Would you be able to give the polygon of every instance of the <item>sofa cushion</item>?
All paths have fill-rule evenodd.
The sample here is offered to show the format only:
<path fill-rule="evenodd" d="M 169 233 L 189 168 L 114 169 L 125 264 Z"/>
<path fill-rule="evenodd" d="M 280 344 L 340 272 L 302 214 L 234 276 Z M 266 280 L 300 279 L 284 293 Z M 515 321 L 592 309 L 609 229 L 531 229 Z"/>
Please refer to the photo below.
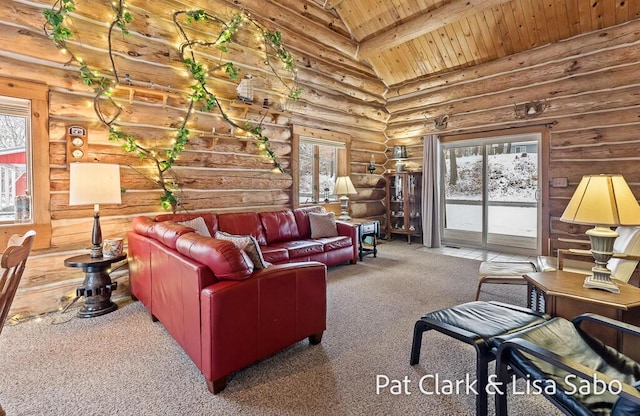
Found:
<path fill-rule="evenodd" d="M 149 237 L 154 237 L 155 239 L 155 234 L 153 230 L 156 224 L 151 218 L 144 216 L 140 216 L 133 219 L 132 224 L 132 229 L 138 234 Z"/>
<path fill-rule="evenodd" d="M 210 235 L 213 236 L 218 229 L 218 224 L 217 215 L 210 213 L 182 213 L 178 214 L 163 214 L 157 215 L 153 218 L 156 222 L 171 221 L 179 223 L 192 220 L 201 217 L 206 224 Z"/>
<path fill-rule="evenodd" d="M 212 238 L 199 235 L 195 233 L 182 235 L 176 242 L 176 250 L 180 253 L 207 266 L 219 280 L 243 280 L 249 278 L 253 272 L 254 266 L 247 254 L 231 242 Z"/>
<path fill-rule="evenodd" d="M 285 248 L 289 254 L 289 258 L 292 260 L 299 257 L 303 257 L 324 252 L 324 248 L 322 244 L 316 241 L 312 240 L 296 240 L 292 241 L 275 243 L 273 247 L 281 248 Z"/>
<path fill-rule="evenodd" d="M 197 234 L 202 235 L 208 237 L 212 237 L 206 223 L 202 217 L 197 217 L 190 220 L 180 221 L 176 223 L 189 227 L 193 228 Z"/>
<path fill-rule="evenodd" d="M 227 213 L 218 215 L 218 222 L 219 230 L 235 235 L 251 235 L 256 238 L 256 239 L 261 246 L 267 245 L 265 234 L 258 214 L 254 212 L 250 212 L 246 213 Z"/>
<path fill-rule="evenodd" d="M 176 241 L 183 235 L 191 233 L 195 235 L 195 231 L 193 228 L 178 224 L 171 221 L 157 222 L 153 228 L 153 235 L 149 235 L 169 248 L 176 249 Z"/>
<path fill-rule="evenodd" d="M 291 210 L 282 210 L 284 211 L 267 212 L 263 212 L 259 214 L 266 237 L 267 244 L 271 244 L 275 242 L 293 240 L 299 238 L 299 234 L 295 216 Z"/>
<path fill-rule="evenodd" d="M 263 256 L 266 261 L 270 263 L 277 264 L 285 263 L 289 262 L 289 253 L 287 249 L 282 247 L 264 246 L 261 248 Z"/>
<path fill-rule="evenodd" d="M 317 239 L 319 243 L 323 244 L 324 250 L 326 252 L 346 247 L 352 247 L 352 241 L 350 237 L 344 236 L 338 236 L 336 237 L 328 237 Z"/>
<path fill-rule="evenodd" d="M 295 217 L 298 229 L 298 233 L 299 237 L 303 239 L 310 238 L 311 234 L 310 224 L 308 216 L 310 212 L 320 213 L 324 212 L 324 208 L 320 206 L 314 205 L 316 206 L 310 206 L 297 208 L 293 210 L 294 217 Z"/>
<path fill-rule="evenodd" d="M 313 213 L 309 213 L 309 217 L 311 233 L 311 238 L 333 237 L 338 236 L 338 233 L 335 219 L 335 215 L 333 212 L 323 213 L 315 213 L 311 212 Z"/>
<path fill-rule="evenodd" d="M 236 245 L 240 249 L 245 251 L 253 263 L 256 269 L 262 269 L 269 266 L 270 264 L 264 260 L 260 247 L 256 240 L 253 236 L 241 236 L 233 235 L 219 231 L 213 236 L 217 239 L 229 241 Z"/>

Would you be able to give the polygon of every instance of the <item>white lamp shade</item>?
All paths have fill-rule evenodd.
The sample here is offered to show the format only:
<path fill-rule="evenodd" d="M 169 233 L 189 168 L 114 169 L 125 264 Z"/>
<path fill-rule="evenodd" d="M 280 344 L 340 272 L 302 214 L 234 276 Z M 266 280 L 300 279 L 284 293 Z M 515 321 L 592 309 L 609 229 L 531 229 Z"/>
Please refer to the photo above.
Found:
<path fill-rule="evenodd" d="M 338 195 L 357 194 L 357 192 L 351 181 L 350 177 L 346 176 L 341 176 L 336 179 L 336 183 L 334 189 L 334 195 Z"/>
<path fill-rule="evenodd" d="M 560 219 L 565 222 L 581 224 L 614 226 L 621 225 L 640 225 L 640 206 L 622 175 L 590 175 L 583 177 Z"/>
<path fill-rule="evenodd" d="M 94 163 L 70 163 L 70 180 L 69 205 L 116 204 L 121 204 L 120 171 L 120 166 L 116 164 Z"/>

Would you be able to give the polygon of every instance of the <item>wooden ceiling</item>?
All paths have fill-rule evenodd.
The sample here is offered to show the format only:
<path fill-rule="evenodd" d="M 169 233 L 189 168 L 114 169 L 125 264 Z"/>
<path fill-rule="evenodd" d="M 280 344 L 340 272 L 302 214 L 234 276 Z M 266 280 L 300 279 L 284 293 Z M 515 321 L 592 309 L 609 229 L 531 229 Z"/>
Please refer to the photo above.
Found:
<path fill-rule="evenodd" d="M 342 21 L 352 37 L 359 44 L 358 59 L 370 65 L 388 87 L 397 86 L 417 78 L 440 74 L 457 69 L 473 66 L 589 32 L 623 23 L 640 17 L 640 0 L 308 0 L 336 14 Z"/>

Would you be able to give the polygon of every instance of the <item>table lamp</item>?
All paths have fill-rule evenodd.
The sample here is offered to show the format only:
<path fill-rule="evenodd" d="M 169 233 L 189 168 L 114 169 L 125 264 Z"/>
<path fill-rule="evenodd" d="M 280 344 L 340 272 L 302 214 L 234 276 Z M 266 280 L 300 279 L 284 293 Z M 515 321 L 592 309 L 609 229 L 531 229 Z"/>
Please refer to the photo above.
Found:
<path fill-rule="evenodd" d="M 337 219 L 347 221 L 351 220 L 348 211 L 348 204 L 349 200 L 347 194 L 357 194 L 357 191 L 355 189 L 349 176 L 341 176 L 336 179 L 336 183 L 334 189 L 334 194 L 339 196 L 341 211 L 340 215 Z"/>
<path fill-rule="evenodd" d="M 584 287 L 601 289 L 615 293 L 619 293 L 619 288 L 611 279 L 611 272 L 607 267 L 608 260 L 613 256 L 613 244 L 618 235 L 615 231 L 610 229 L 611 226 L 640 224 L 640 206 L 622 175 L 608 174 L 604 175 L 588 175 L 583 177 L 560 219 L 565 222 L 580 224 L 596 225 L 595 227 L 586 231 L 591 241 L 591 252 L 595 261 L 595 265 L 592 269 L 593 274 L 585 278 Z"/>
<path fill-rule="evenodd" d="M 392 160 L 396 160 L 396 164 L 395 166 L 396 172 L 403 172 L 405 169 L 405 164 L 404 160 L 408 159 L 407 155 L 407 151 L 406 146 L 402 145 L 393 146 L 392 155 Z"/>
<path fill-rule="evenodd" d="M 92 246 L 90 254 L 92 258 L 102 257 L 102 237 L 99 219 L 99 204 L 121 204 L 120 167 L 116 164 L 94 163 L 70 163 L 70 179 L 69 202 L 69 206 L 86 205 L 94 204 L 94 220 L 92 234 Z"/>

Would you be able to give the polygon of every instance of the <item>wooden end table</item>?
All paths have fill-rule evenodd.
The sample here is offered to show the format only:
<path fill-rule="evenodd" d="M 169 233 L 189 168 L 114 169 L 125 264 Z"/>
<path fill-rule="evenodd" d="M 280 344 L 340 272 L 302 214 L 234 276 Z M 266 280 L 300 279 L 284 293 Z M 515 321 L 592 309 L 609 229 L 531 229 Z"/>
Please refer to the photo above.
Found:
<path fill-rule="evenodd" d="M 358 226 L 358 240 L 359 260 L 362 261 L 365 255 L 373 254 L 373 257 L 377 257 L 377 239 L 379 238 L 380 230 L 380 222 L 377 220 L 356 220 L 352 221 Z M 366 238 L 371 238 L 372 242 L 371 247 L 364 246 Z"/>
<path fill-rule="evenodd" d="M 111 294 L 117 287 L 117 282 L 112 282 L 108 270 L 112 264 L 126 259 L 126 254 L 114 257 L 91 257 L 90 254 L 84 254 L 65 259 L 64 265 L 68 267 L 73 267 L 82 268 L 85 274 L 84 284 L 76 289 L 76 296 L 85 296 L 85 305 L 78 311 L 78 316 L 82 318 L 87 318 L 100 316 L 111 312 L 117 310 L 117 304 L 111 301 Z"/>
<path fill-rule="evenodd" d="M 557 271 L 525 274 L 523 278 L 527 281 L 528 289 L 528 306 L 534 310 L 565 318 L 569 320 L 580 314 L 589 312 L 601 315 L 627 323 L 640 326 L 640 288 L 622 282 L 616 281 L 620 289 L 620 293 L 613 293 L 602 290 L 584 288 L 583 283 L 586 275 L 559 270 Z M 623 334 L 613 329 L 585 322 L 582 324 L 588 333 L 620 351 L 636 361 L 640 361 L 640 338 L 627 334 Z"/>

